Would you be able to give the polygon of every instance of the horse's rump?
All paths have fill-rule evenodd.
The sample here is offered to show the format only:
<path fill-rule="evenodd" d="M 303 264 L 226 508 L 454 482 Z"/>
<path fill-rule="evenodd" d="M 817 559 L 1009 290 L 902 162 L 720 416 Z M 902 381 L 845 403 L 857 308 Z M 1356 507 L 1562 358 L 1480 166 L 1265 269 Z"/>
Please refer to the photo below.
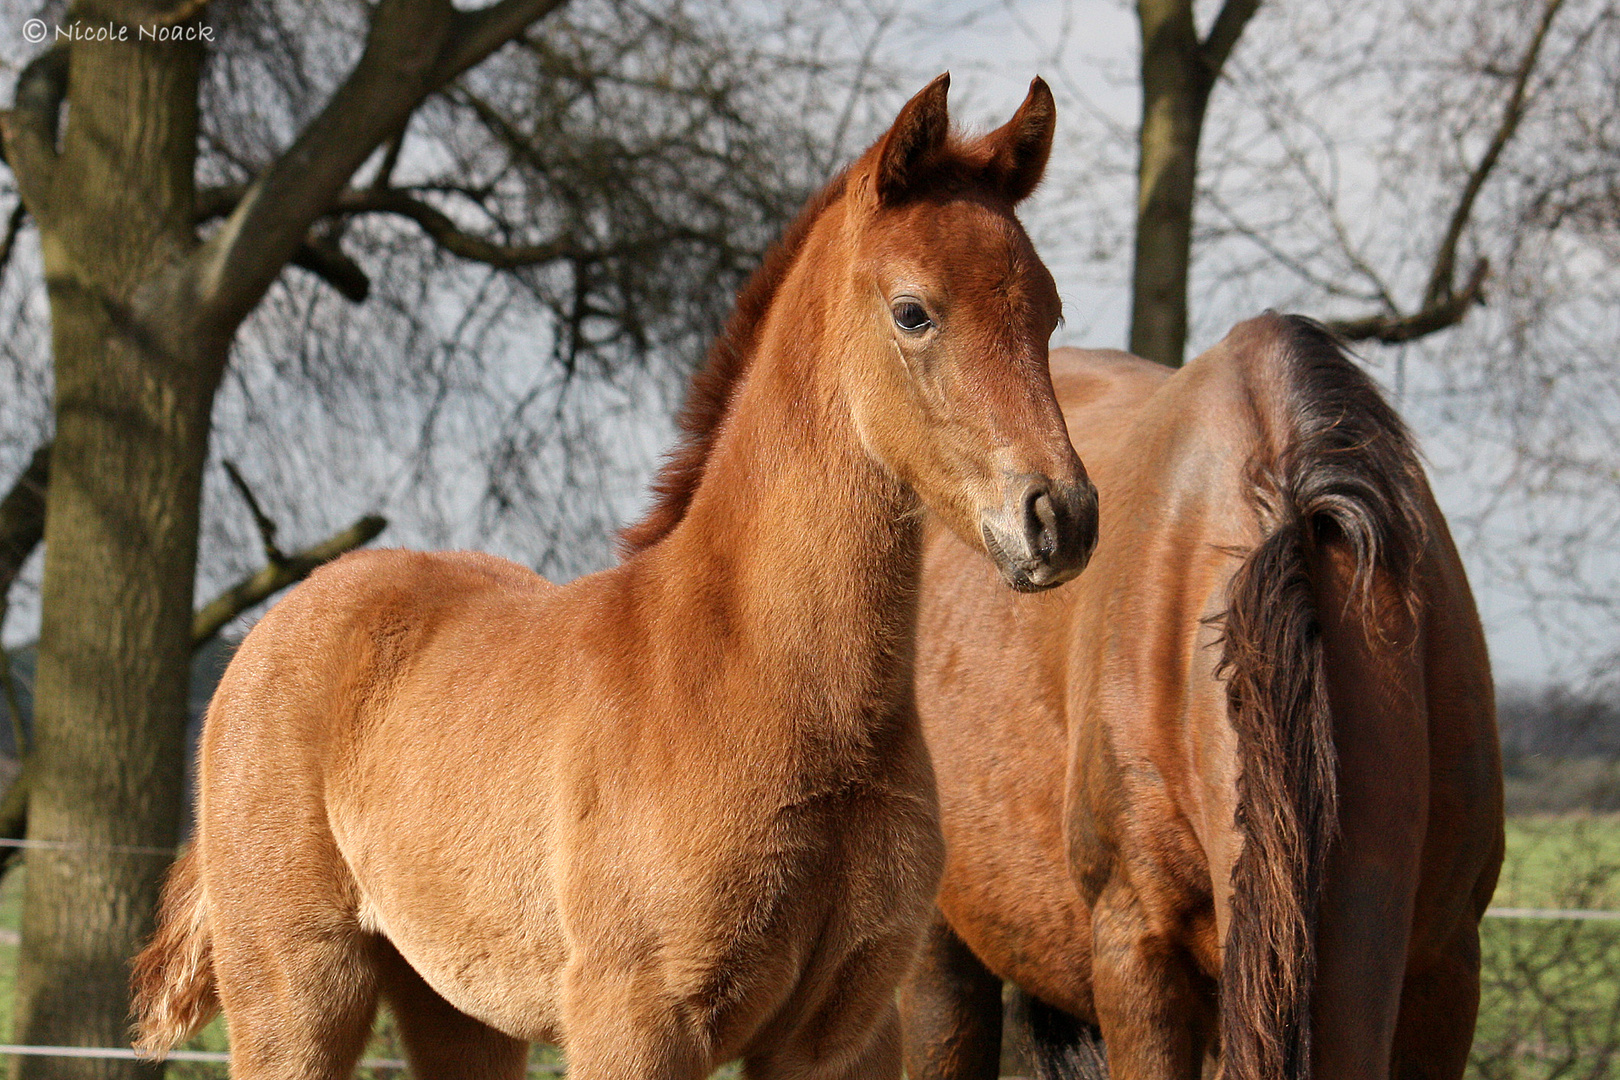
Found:
<path fill-rule="evenodd" d="M 1311 1005 L 1316 969 L 1317 917 L 1329 852 L 1338 828 L 1337 758 L 1319 605 L 1334 548 L 1349 559 L 1348 610 L 1336 614 L 1359 622 L 1365 635 L 1380 636 L 1378 604 L 1397 603 L 1416 613 L 1415 566 L 1425 542 L 1421 470 L 1407 430 L 1377 389 L 1319 325 L 1299 317 L 1271 317 L 1247 332 L 1270 338 L 1249 344 L 1261 440 L 1247 478 L 1264 537 L 1244 558 L 1229 582 L 1221 664 L 1240 757 L 1236 820 L 1245 842 L 1232 874 L 1232 916 L 1221 972 L 1221 1045 L 1226 1077 L 1302 1077 L 1310 1075 Z M 1375 648 L 1410 648 L 1410 642 L 1370 641 Z"/>

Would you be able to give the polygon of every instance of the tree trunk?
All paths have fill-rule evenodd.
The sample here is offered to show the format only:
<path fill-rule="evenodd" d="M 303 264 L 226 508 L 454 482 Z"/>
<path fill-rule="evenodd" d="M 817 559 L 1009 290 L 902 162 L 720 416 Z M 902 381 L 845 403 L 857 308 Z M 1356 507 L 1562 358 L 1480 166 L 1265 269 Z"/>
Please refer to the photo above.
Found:
<path fill-rule="evenodd" d="M 194 33 L 203 3 L 189 0 L 83 0 L 70 14 L 94 36 L 110 26 L 114 41 L 77 39 L 68 54 L 49 49 L 20 73 L 15 108 L 0 117 L 6 159 L 39 232 L 53 322 L 56 430 L 46 508 L 46 549 L 33 747 L 28 762 L 28 837 L 73 845 L 60 850 L 30 849 L 16 989 L 15 1041 L 47 1045 L 126 1045 L 129 960 L 148 936 L 165 859 L 106 850 L 112 846 L 171 847 L 178 837 L 200 493 L 212 404 L 232 336 L 374 148 L 399 132 L 422 99 L 489 55 L 563 0 L 501 0 L 465 11 L 444 0 L 378 0 L 358 64 L 317 117 L 249 189 L 226 222 L 200 245 L 193 229 L 200 45 L 172 43 Z M 155 1070 L 132 1063 L 26 1056 L 14 1059 L 13 1080 L 135 1077 Z M 71 87 L 68 125 L 57 151 L 57 119 Z M 140 27 L 166 31 L 161 44 Z"/>
<path fill-rule="evenodd" d="M 1198 147 L 1205 111 L 1214 77 L 1205 61 L 1193 18 L 1191 0 L 1138 0 L 1142 45 L 1141 68 L 1143 103 L 1139 150 L 1139 180 L 1130 349 L 1138 355 L 1177 367 L 1183 362 L 1187 330 L 1187 287 Z"/>
<path fill-rule="evenodd" d="M 1229 55 L 1261 0 L 1224 0 L 1206 38 L 1200 40 L 1195 26 L 1192 0 L 1137 0 L 1142 44 L 1141 73 L 1143 93 L 1130 349 L 1137 354 L 1175 367 L 1183 363 L 1187 331 L 1187 289 L 1199 142 L 1210 94 Z"/>
<path fill-rule="evenodd" d="M 173 846 L 178 836 L 200 487 L 213 394 L 222 368 L 224 343 L 201 341 L 189 319 L 179 266 L 196 243 L 192 224 L 199 48 L 137 40 L 74 44 L 70 62 L 71 108 L 59 158 L 24 187 L 40 230 L 53 325 L 56 433 L 48 491 L 34 741 L 30 761 L 29 837 L 85 846 L 80 850 L 30 851 L 16 987 L 15 1042 L 115 1046 L 127 1044 L 128 962 L 148 934 L 165 859 L 103 851 L 109 845 Z M 26 1057 L 15 1059 L 14 1078 L 133 1077 L 153 1070 L 133 1063 Z M 131 40 L 145 11 L 129 3 L 107 4 L 85 17 L 127 23 Z"/>

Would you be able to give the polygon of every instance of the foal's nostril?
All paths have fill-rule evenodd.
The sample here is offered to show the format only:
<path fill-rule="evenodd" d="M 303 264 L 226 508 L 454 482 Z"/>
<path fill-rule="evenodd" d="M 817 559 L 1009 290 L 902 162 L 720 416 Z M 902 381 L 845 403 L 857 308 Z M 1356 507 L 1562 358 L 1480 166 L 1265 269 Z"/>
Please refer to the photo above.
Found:
<path fill-rule="evenodd" d="M 1049 562 L 1057 550 L 1059 533 L 1057 509 L 1046 485 L 1032 484 L 1025 494 L 1023 512 L 1023 526 L 1030 551 L 1044 562 Z"/>

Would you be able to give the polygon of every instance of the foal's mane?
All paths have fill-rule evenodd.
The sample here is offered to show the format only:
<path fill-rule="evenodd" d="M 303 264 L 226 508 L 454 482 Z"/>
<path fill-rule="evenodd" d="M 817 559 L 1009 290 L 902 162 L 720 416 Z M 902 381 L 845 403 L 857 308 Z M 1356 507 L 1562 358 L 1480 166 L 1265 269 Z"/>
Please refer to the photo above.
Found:
<path fill-rule="evenodd" d="M 848 190 L 851 173 L 870 158 L 870 151 L 811 197 L 741 290 L 731 316 L 710 349 L 704 366 L 694 375 L 677 421 L 680 437 L 652 484 L 655 501 L 643 520 L 619 531 L 618 549 L 625 559 L 650 547 L 669 534 L 681 522 L 704 475 L 705 465 L 736 389 L 745 378 L 757 349 L 760 329 L 780 287 L 819 217 Z M 930 157 L 919 163 L 909 182 L 914 198 L 920 193 L 960 190 L 983 184 L 992 147 L 986 139 L 968 139 L 953 130 Z"/>
<path fill-rule="evenodd" d="M 704 474 L 705 464 L 736 387 L 742 382 L 756 351 L 761 326 L 782 283 L 821 214 L 845 192 L 848 182 L 847 169 L 812 196 L 778 241 L 768 249 L 760 265 L 740 291 L 731 316 L 709 350 L 704 366 L 695 373 L 677 420 L 680 437 L 651 486 L 656 500 L 641 522 L 622 529 L 617 540 L 621 556 L 626 558 L 650 547 L 670 533 L 683 517 Z"/>

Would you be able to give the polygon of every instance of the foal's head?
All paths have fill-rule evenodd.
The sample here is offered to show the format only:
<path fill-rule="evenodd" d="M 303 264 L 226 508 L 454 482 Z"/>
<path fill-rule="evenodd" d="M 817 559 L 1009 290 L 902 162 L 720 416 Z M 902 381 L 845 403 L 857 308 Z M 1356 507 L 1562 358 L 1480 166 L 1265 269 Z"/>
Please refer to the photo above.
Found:
<path fill-rule="evenodd" d="M 1061 315 L 1058 291 L 1012 210 L 1040 181 L 1051 148 L 1055 117 L 1052 94 L 1039 78 L 1009 123 L 977 140 L 962 141 L 951 135 L 946 103 L 948 76 L 941 76 L 908 103 L 886 135 L 849 171 L 845 223 L 852 280 L 844 314 L 850 349 L 842 377 L 865 448 L 902 479 L 968 544 L 983 547 L 1011 587 L 1028 592 L 1061 584 L 1082 570 L 1096 541 L 1097 495 L 1070 443 L 1048 371 L 1048 341 Z"/>

